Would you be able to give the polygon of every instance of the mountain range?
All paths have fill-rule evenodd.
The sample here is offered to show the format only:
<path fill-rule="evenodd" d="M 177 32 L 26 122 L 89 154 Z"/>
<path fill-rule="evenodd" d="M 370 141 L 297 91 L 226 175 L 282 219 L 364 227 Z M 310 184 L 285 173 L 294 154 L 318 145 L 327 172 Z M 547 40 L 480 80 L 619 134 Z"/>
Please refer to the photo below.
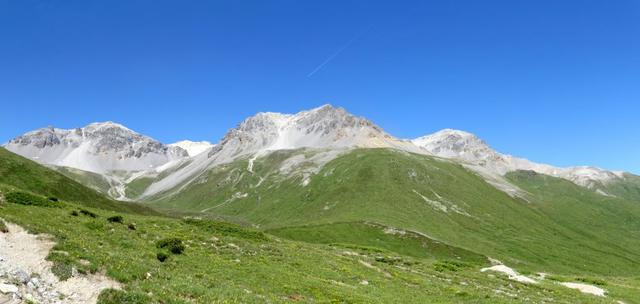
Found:
<path fill-rule="evenodd" d="M 0 148 L 0 209 L 2 216 L 59 236 L 63 247 L 80 260 L 90 255 L 129 288 L 158 302 L 170 299 L 180 302 L 202 299 L 214 301 L 232 298 L 245 302 L 266 302 L 258 294 L 278 303 L 292 290 L 312 302 L 343 298 L 347 302 L 451 302 L 507 303 L 524 302 L 637 303 L 640 268 L 640 176 L 592 167 L 559 168 L 496 152 L 479 137 L 464 131 L 447 129 L 415 139 L 396 138 L 365 118 L 355 116 L 343 109 L 327 105 L 295 114 L 259 113 L 241 122 L 216 143 L 183 141 L 167 145 L 111 121 L 70 130 L 47 127 L 18 136 Z M 148 263 L 157 249 L 148 243 L 161 237 L 186 237 L 190 255 L 173 260 L 164 267 Z M 105 226 L 99 216 L 119 221 L 112 212 L 126 212 L 145 228 Z M 48 199 L 66 201 L 58 209 L 30 206 Z M 2 204 L 17 197 L 28 198 L 25 208 Z M 169 280 L 154 273 L 180 278 L 170 290 L 163 287 Z M 583 288 L 587 295 L 571 294 L 561 286 Z M 198 286 L 187 295 L 177 291 L 189 286 Z M 84 216 L 96 211 L 95 217 L 78 218 L 78 207 Z M 85 270 L 69 256 L 59 257 Z M 44 196 L 38 200 L 16 190 Z M 365 290 L 373 277 L 375 290 Z M 330 296 L 317 290 L 335 289 Z M 385 300 L 367 296 L 372 292 Z M 224 235 L 225 245 L 217 241 Z M 131 269 L 129 259 L 137 261 Z"/>
<path fill-rule="evenodd" d="M 522 195 L 522 191 L 503 177 L 508 173 L 523 170 L 527 170 L 565 179 L 603 195 L 617 195 L 607 186 L 637 178 L 629 173 L 611 171 L 589 166 L 562 168 L 537 163 L 497 152 L 477 136 L 463 131 L 448 129 L 411 140 L 399 139 L 389 134 L 367 119 L 354 116 L 341 108 L 325 105 L 314 109 L 293 114 L 259 113 L 242 121 L 237 127 L 230 129 L 219 143 L 183 141 L 171 144 L 165 144 L 113 122 L 93 123 L 85 127 L 69 130 L 48 127 L 29 132 L 13 139 L 3 145 L 8 150 L 46 165 L 54 166 L 78 180 L 115 198 L 123 200 L 143 199 L 161 193 L 176 192 L 174 188 L 192 182 L 208 169 L 243 158 L 255 159 L 278 150 L 311 149 L 323 151 L 313 161 L 316 172 L 324 164 L 349 150 L 359 148 L 386 148 L 438 157 L 457 162 L 481 175 L 490 183 L 501 190 L 515 196 Z M 141 178 L 154 179 L 146 188 L 129 191 L 137 196 L 128 195 L 126 190 L 130 183 Z"/>

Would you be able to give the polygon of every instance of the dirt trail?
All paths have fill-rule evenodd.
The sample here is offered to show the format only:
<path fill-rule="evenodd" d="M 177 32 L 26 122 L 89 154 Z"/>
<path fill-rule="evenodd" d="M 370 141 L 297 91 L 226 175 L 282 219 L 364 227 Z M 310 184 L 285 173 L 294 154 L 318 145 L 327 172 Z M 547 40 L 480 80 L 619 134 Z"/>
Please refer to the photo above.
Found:
<path fill-rule="evenodd" d="M 76 274 L 66 281 L 60 281 L 51 271 L 52 263 L 45 259 L 55 244 L 50 237 L 43 235 L 37 235 L 31 234 L 18 225 L 7 223 L 9 233 L 0 233 L 0 303 L 21 303 L 30 300 L 37 303 L 69 303 L 73 304 L 96 303 L 99 293 L 105 288 L 120 288 L 118 283 L 101 274 L 85 275 Z"/>

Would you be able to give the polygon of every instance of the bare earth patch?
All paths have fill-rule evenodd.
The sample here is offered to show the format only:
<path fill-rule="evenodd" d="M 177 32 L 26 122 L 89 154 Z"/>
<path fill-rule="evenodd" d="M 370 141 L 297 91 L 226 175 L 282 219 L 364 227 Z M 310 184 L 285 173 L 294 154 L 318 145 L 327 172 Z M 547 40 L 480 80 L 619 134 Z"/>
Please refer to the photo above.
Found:
<path fill-rule="evenodd" d="M 0 303 L 19 303 L 23 300 L 31 300 L 38 303 L 70 303 L 74 304 L 95 303 L 101 291 L 108 288 L 121 288 L 118 283 L 100 274 L 85 275 L 77 274 L 65 281 L 61 281 L 51 272 L 52 262 L 45 260 L 49 253 L 55 244 L 49 236 L 31 234 L 18 225 L 7 223 L 9 233 L 0 233 L 0 285 L 17 287 L 18 292 L 0 292 Z"/>
<path fill-rule="evenodd" d="M 559 283 L 564 286 L 572 289 L 576 289 L 582 292 L 583 293 L 595 295 L 604 297 L 606 291 L 603 289 L 592 285 L 580 283 L 566 282 Z"/>
<path fill-rule="evenodd" d="M 520 274 L 514 270 L 507 266 L 503 265 L 497 265 L 490 267 L 481 269 L 481 272 L 492 271 L 503 273 L 505 274 L 512 280 L 524 283 L 528 283 L 533 284 L 537 283 L 536 281 L 526 276 Z"/>

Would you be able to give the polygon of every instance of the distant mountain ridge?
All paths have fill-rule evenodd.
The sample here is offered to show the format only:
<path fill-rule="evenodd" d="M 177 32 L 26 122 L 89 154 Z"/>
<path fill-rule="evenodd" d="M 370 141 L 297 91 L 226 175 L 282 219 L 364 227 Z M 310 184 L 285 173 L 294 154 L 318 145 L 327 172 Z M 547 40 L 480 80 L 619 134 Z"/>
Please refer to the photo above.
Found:
<path fill-rule="evenodd" d="M 527 170 L 569 180 L 581 186 L 593 189 L 597 188 L 600 184 L 624 178 L 624 172 L 608 171 L 597 167 L 583 166 L 560 168 L 549 165 L 536 163 L 529 160 L 499 153 L 482 140 L 473 134 L 464 131 L 448 129 L 444 129 L 433 134 L 414 139 L 412 142 L 432 154 L 439 157 L 457 160 L 474 170 L 486 175 L 503 176 L 508 173 L 520 170 Z M 608 194 L 601 190 L 601 194 Z"/>
<path fill-rule="evenodd" d="M 566 179 L 605 195 L 610 195 L 602 185 L 614 181 L 625 179 L 626 174 L 593 167 L 581 167 L 559 168 L 499 153 L 475 135 L 464 131 L 447 129 L 412 140 L 403 140 L 390 135 L 366 118 L 354 116 L 342 108 L 325 105 L 317 108 L 293 114 L 286 114 L 269 112 L 259 113 L 242 121 L 238 126 L 229 130 L 219 143 L 183 141 L 166 145 L 114 122 L 94 123 L 82 128 L 70 130 L 45 128 L 29 132 L 12 140 L 4 146 L 11 151 L 44 164 L 68 167 L 106 175 L 119 171 L 126 172 L 124 179 L 121 174 L 116 176 L 116 184 L 120 187 L 138 177 L 151 175 L 155 180 L 144 190 L 144 196 L 156 195 L 183 184 L 188 183 L 210 168 L 245 157 L 252 159 L 275 151 L 305 148 L 325 150 L 315 163 L 320 167 L 346 150 L 357 148 L 389 148 L 414 153 L 431 155 L 458 162 L 482 175 L 496 187 L 515 196 L 520 190 L 503 178 L 507 173 L 520 170 L 527 170 Z M 118 189 L 116 196 L 123 197 L 123 189 Z M 159 172 L 164 172 L 162 178 L 158 178 Z"/>
<path fill-rule="evenodd" d="M 111 122 L 93 123 L 81 128 L 71 129 L 44 128 L 29 132 L 9 141 L 4 147 L 13 152 L 45 164 L 69 167 L 102 174 L 114 171 L 134 171 L 147 170 L 164 164 L 172 160 L 188 157 L 187 151 L 177 146 L 167 146 L 151 138 L 135 132 L 119 124 Z"/>

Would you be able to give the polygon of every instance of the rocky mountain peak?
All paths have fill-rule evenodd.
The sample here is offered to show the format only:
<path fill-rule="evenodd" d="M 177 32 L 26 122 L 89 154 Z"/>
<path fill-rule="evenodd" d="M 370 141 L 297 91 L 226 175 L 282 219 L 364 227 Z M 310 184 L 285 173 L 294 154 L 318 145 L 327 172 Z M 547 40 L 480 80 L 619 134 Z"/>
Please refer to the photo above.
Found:
<path fill-rule="evenodd" d="M 415 139 L 411 142 L 437 156 L 448 158 L 454 158 L 469 161 L 480 161 L 490 159 L 495 159 L 499 157 L 498 153 L 487 145 L 483 140 L 471 133 L 459 130 L 445 129 L 432 134 Z"/>
<path fill-rule="evenodd" d="M 114 122 L 93 123 L 81 128 L 71 129 L 61 129 L 50 127 L 35 130 L 15 138 L 5 145 L 7 149 L 13 152 L 46 164 L 72 167 L 78 169 L 101 173 L 117 170 L 132 171 L 143 170 L 164 164 L 170 160 L 189 156 L 187 151 L 179 147 L 169 147 L 149 137 L 142 135 Z"/>
<path fill-rule="evenodd" d="M 314 109 L 293 114 L 285 114 L 269 112 L 262 112 L 246 119 L 235 128 L 230 130 L 225 136 L 218 147 L 209 152 L 209 157 L 224 149 L 233 150 L 230 154 L 246 154 L 260 151 L 303 148 L 356 147 L 373 147 L 389 145 L 386 141 L 398 141 L 387 134 L 380 128 L 366 119 L 354 116 L 342 108 L 337 108 L 330 105 L 324 105 Z"/>
<path fill-rule="evenodd" d="M 544 164 L 535 163 L 525 159 L 502 154 L 493 149 L 481 139 L 473 134 L 464 131 L 448 129 L 444 129 L 436 133 L 418 138 L 411 141 L 416 145 L 432 154 L 440 157 L 453 159 L 461 161 L 480 173 L 484 175 L 502 176 L 509 172 L 520 170 L 525 170 L 567 179 L 581 186 L 593 188 L 602 183 L 621 178 L 621 174 L 593 167 L 576 167 L 560 168 Z"/>

